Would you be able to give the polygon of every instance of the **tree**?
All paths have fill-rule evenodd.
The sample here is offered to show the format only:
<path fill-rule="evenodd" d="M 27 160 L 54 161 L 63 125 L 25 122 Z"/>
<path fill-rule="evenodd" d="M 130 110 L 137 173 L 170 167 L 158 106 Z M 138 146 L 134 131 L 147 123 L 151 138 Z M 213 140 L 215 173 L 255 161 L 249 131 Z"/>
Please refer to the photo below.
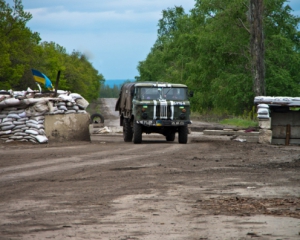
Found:
<path fill-rule="evenodd" d="M 250 0 L 249 6 L 250 36 L 250 48 L 252 60 L 252 65 L 253 85 L 253 89 L 255 96 L 261 96 L 266 94 L 265 85 L 265 67 L 264 60 L 265 50 L 264 46 L 263 23 L 263 0 Z"/>

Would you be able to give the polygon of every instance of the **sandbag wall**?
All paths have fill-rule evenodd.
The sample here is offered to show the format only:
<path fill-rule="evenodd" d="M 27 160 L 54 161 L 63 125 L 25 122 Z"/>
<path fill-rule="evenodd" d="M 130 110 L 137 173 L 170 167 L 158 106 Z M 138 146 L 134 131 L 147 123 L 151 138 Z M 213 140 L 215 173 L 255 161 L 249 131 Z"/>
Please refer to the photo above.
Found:
<path fill-rule="evenodd" d="M 89 104 L 82 96 L 76 93 L 72 93 L 65 91 L 57 90 L 57 97 L 53 97 L 37 92 L 29 89 L 26 91 L 20 91 L 16 92 L 10 91 L 0 91 L 0 141 L 8 142 L 17 141 L 28 141 L 36 143 L 47 143 L 48 139 L 45 133 L 45 127 L 44 123 L 46 115 L 77 113 L 86 113 L 86 109 Z"/>

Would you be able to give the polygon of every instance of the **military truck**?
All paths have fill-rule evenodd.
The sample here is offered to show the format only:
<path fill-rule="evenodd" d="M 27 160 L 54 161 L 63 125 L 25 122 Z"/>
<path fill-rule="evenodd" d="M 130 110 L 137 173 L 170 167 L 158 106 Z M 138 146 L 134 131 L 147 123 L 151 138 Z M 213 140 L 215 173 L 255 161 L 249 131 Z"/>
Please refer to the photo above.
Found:
<path fill-rule="evenodd" d="M 120 126 L 123 126 L 123 137 L 125 142 L 132 142 L 137 144 L 142 142 L 142 134 L 158 133 L 164 135 L 167 141 L 174 141 L 176 133 L 178 133 L 178 143 L 185 144 L 188 140 L 188 124 L 191 124 L 190 117 L 190 103 L 188 98 L 192 96 L 192 93 L 189 93 L 186 85 L 160 82 L 135 82 L 133 83 L 126 83 L 122 85 L 119 96 L 115 107 L 115 111 L 119 111 L 120 121 Z"/>

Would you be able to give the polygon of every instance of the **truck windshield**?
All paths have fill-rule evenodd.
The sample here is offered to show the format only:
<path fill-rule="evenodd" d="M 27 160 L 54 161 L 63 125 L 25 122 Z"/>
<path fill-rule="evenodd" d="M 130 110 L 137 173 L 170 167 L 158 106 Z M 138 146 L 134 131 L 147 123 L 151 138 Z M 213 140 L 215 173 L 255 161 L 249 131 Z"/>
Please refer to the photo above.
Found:
<path fill-rule="evenodd" d="M 162 87 L 140 87 L 142 88 L 138 88 L 136 93 L 138 98 L 142 100 L 154 100 L 158 99 L 173 100 L 187 100 L 187 92 L 186 88 L 182 88 Z"/>

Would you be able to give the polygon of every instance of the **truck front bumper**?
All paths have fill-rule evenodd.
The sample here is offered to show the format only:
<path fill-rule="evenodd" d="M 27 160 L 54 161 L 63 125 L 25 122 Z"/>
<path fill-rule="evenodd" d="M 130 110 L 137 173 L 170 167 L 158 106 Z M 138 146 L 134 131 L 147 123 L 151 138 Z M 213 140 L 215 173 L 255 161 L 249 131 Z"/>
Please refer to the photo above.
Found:
<path fill-rule="evenodd" d="M 156 127 L 163 126 L 167 126 L 174 127 L 183 126 L 193 123 L 189 120 L 139 120 L 135 122 L 138 124 L 140 124 L 146 126 L 158 126 Z"/>

